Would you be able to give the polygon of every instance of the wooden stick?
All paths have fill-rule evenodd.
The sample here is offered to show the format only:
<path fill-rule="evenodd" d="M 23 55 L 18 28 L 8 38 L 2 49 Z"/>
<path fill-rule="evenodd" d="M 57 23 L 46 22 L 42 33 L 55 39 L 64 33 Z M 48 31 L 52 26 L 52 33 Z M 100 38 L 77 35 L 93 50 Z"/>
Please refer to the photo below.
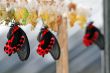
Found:
<path fill-rule="evenodd" d="M 63 24 L 59 25 L 58 35 L 58 39 L 61 49 L 61 53 L 60 58 L 56 63 L 56 73 L 68 73 L 68 42 L 67 29 L 67 20 L 65 17 L 63 20 Z"/>

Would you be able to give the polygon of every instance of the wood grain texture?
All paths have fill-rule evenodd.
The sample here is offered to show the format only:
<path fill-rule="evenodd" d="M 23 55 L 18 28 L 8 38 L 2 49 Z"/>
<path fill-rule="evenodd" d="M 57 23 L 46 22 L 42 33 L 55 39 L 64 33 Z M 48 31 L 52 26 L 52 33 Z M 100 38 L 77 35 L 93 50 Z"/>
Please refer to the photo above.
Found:
<path fill-rule="evenodd" d="M 63 23 L 59 26 L 58 35 L 58 39 L 61 49 L 61 54 L 60 58 L 56 63 L 56 73 L 68 73 L 68 41 L 67 28 L 67 23 L 66 25 L 67 22 L 65 17 L 63 20 Z"/>

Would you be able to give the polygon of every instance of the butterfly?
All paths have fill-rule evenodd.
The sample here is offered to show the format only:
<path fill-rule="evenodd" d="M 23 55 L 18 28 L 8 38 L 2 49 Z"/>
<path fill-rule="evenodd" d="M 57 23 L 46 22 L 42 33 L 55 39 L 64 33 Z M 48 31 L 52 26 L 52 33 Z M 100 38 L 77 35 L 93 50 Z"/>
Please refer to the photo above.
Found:
<path fill-rule="evenodd" d="M 38 38 L 37 38 L 39 42 L 39 44 L 36 51 L 37 51 L 37 53 L 43 57 L 47 54 L 50 53 L 54 59 L 54 60 L 58 60 L 60 56 L 60 47 L 58 42 L 56 38 L 48 28 L 49 27 L 44 27 L 44 29 L 43 27 L 39 33 Z"/>
<path fill-rule="evenodd" d="M 5 46 L 4 45 L 4 49 L 5 53 L 9 55 L 10 56 L 15 53 L 17 53 L 21 61 L 27 60 L 28 56 L 29 58 L 30 51 L 30 47 L 28 39 L 26 33 L 17 25 L 21 25 L 19 23 L 15 23 L 13 24 L 12 24 L 10 29 L 7 35 L 7 39 L 8 39 Z"/>
<path fill-rule="evenodd" d="M 85 36 L 84 34 L 83 42 L 85 46 L 89 46 L 93 44 L 94 43 L 102 50 L 104 50 L 104 36 L 103 35 L 98 28 L 93 25 L 93 22 L 90 22 L 86 29 Z"/>

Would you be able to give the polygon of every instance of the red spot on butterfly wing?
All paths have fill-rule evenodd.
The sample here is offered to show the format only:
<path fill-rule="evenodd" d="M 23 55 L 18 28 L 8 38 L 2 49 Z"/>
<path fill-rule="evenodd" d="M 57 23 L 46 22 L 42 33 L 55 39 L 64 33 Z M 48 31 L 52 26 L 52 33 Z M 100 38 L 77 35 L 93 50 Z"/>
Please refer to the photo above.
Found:
<path fill-rule="evenodd" d="M 45 53 L 45 51 L 40 47 L 42 46 L 38 46 L 37 51 L 37 53 L 43 57 L 44 57 Z"/>
<path fill-rule="evenodd" d="M 44 40 L 42 40 L 41 42 L 40 40 L 40 45 L 44 45 Z"/>
<path fill-rule="evenodd" d="M 44 36 L 48 31 L 49 30 L 45 29 L 42 34 Z"/>
<path fill-rule="evenodd" d="M 91 35 L 90 34 L 86 34 L 83 39 L 83 44 L 88 47 L 88 46 L 92 45 L 93 41 L 90 39 L 87 38 Z"/>
<path fill-rule="evenodd" d="M 49 45 L 48 46 L 45 50 L 41 48 L 42 44 L 43 46 L 45 42 L 44 40 L 40 41 L 40 42 L 37 49 L 37 53 L 43 57 L 46 55 L 44 54 L 48 54 L 50 50 L 51 50 L 53 45 L 54 45 L 55 41 L 55 38 L 53 37 L 52 36 L 50 42 L 49 40 Z M 42 34 L 44 35 L 49 31 L 46 31 Z"/>
<path fill-rule="evenodd" d="M 98 38 L 99 37 L 99 33 L 97 32 L 95 32 L 93 38 L 93 39 L 95 42 Z"/>
<path fill-rule="evenodd" d="M 11 33 L 12 36 L 19 28 L 18 26 L 14 26 L 12 31 L 12 35 Z"/>
<path fill-rule="evenodd" d="M 13 37 L 9 40 L 7 42 L 4 48 L 4 51 L 9 55 L 11 55 L 14 51 L 12 49 L 11 44 L 14 38 L 14 36 L 11 36 Z"/>

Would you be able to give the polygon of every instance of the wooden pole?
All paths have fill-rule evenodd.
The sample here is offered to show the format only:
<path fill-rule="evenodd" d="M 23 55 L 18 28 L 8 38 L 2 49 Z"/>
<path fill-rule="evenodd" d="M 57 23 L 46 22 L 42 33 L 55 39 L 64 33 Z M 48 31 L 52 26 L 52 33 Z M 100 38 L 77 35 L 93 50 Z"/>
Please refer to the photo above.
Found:
<path fill-rule="evenodd" d="M 59 24 L 58 35 L 58 39 L 61 49 L 61 53 L 60 58 L 56 63 L 56 73 L 68 73 L 68 41 L 67 28 L 67 18 L 63 18 L 63 22 L 60 26 Z"/>

